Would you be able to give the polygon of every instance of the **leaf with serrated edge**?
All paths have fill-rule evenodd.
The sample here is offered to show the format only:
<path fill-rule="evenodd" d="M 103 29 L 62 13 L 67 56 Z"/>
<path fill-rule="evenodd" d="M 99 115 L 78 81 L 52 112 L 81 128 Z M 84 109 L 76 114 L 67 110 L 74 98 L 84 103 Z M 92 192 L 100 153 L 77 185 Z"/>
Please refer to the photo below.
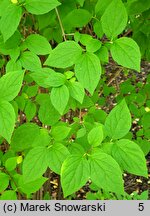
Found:
<path fill-rule="evenodd" d="M 60 143 L 56 143 L 52 145 L 48 148 L 48 152 L 47 152 L 49 160 L 49 166 L 52 171 L 58 174 L 60 174 L 62 164 L 69 154 L 70 154 L 68 150 L 65 146 Z"/>
<path fill-rule="evenodd" d="M 76 42 L 72 41 L 66 41 L 61 43 L 56 47 L 56 48 L 52 50 L 49 56 L 44 64 L 52 67 L 61 68 L 66 68 L 71 66 L 74 65 L 77 60 L 81 55 L 82 53 L 82 49 Z"/>
<path fill-rule="evenodd" d="M 137 144 L 130 140 L 126 139 L 122 139 L 118 141 L 114 143 L 114 144 L 112 147 L 112 155 L 114 158 L 123 169 L 124 170 L 130 173 L 137 175 L 146 177 L 148 176 L 146 164 L 146 160 L 144 156 L 144 154 L 141 149 Z"/>
<path fill-rule="evenodd" d="M 95 54 L 90 53 L 86 53 L 82 55 L 80 59 L 79 58 L 75 65 L 75 74 L 78 80 L 82 85 L 85 89 L 87 89 L 92 95 L 94 92 L 94 91 L 96 88 L 100 79 L 101 71 L 101 67 L 100 62 L 98 58 Z"/>
<path fill-rule="evenodd" d="M 5 43 L 15 32 L 16 31 L 20 21 L 22 13 L 22 8 L 19 6 L 14 4 L 10 4 L 7 8 L 8 9 L 5 9 L 0 21 L 0 30 L 3 36 L 4 40 Z"/>
<path fill-rule="evenodd" d="M 50 53 L 51 52 L 51 48 L 50 44 L 47 39 L 43 36 L 38 34 L 32 34 L 28 36 L 25 41 L 25 45 L 27 45 L 27 48 L 32 52 L 38 55 L 45 55 Z"/>
<path fill-rule="evenodd" d="M 127 24 L 128 18 L 127 12 L 125 7 L 121 0 L 113 0 L 108 6 L 105 11 L 103 15 L 102 16 L 101 20 L 102 26 L 104 32 L 108 38 L 113 38 L 120 34 L 125 28 Z"/>
<path fill-rule="evenodd" d="M 78 101 L 82 104 L 85 94 L 85 92 L 83 86 L 78 82 L 71 82 L 73 83 L 70 82 L 68 86 L 70 94 L 74 99 Z"/>
<path fill-rule="evenodd" d="M 52 88 L 52 90 L 50 96 L 50 97 L 52 104 L 55 108 L 61 115 L 63 114 L 66 107 L 68 103 L 69 99 L 69 92 L 68 88 L 64 85 L 63 86 L 56 88 Z"/>
<path fill-rule="evenodd" d="M 105 122 L 105 126 L 106 132 L 109 137 L 113 139 L 119 139 L 126 135 L 129 131 L 131 127 L 131 115 L 128 108 L 126 103 L 124 99 L 117 105 L 117 106 L 113 108 L 107 117 Z"/>
<path fill-rule="evenodd" d="M 110 48 L 111 54 L 113 58 L 118 64 L 131 69 L 138 70 L 136 71 L 140 72 L 140 67 L 141 55 L 139 47 L 135 41 L 133 39 L 125 37 L 123 37 L 114 41 Z"/>
<path fill-rule="evenodd" d="M 27 153 L 27 155 L 24 160 L 23 167 L 23 175 L 24 183 L 32 182 L 33 181 L 41 177 L 46 170 L 46 169 L 48 166 L 47 149 L 46 147 L 36 147 L 32 149 Z"/>
<path fill-rule="evenodd" d="M 32 14 L 39 15 L 47 13 L 55 8 L 60 5 L 60 2 L 56 0 L 41 0 L 43 1 L 39 0 L 26 0 L 25 5 L 25 7 L 27 10 L 28 11 Z"/>
<path fill-rule="evenodd" d="M 0 135 L 4 137 L 8 142 L 9 144 L 11 139 L 11 138 L 14 128 L 15 124 L 15 120 L 16 116 L 15 117 L 15 112 L 12 106 L 9 102 L 5 101 L 0 101 Z"/>
<path fill-rule="evenodd" d="M 92 129 L 88 134 L 88 140 L 89 144 L 95 147 L 101 144 L 101 143 L 103 139 L 103 129 L 101 125 L 98 126 L 93 128 Z"/>
<path fill-rule="evenodd" d="M 0 99 L 3 100 L 12 101 L 18 94 L 21 88 L 24 75 L 24 71 L 20 70 L 21 71 L 16 71 L 10 72 L 4 75 L 0 78 Z"/>
<path fill-rule="evenodd" d="M 122 173 L 118 163 L 109 155 L 105 153 L 98 149 L 94 149 L 96 150 L 90 155 L 89 160 L 91 173 L 90 175 L 92 182 L 101 188 L 108 191 L 115 192 L 119 194 L 124 194 L 123 183 Z"/>
<path fill-rule="evenodd" d="M 70 195 L 78 190 L 83 186 L 85 185 L 89 177 L 90 171 L 88 162 L 86 158 L 81 156 L 82 155 L 70 155 L 64 162 L 61 169 L 61 182 L 63 190 L 64 196 L 64 197 L 68 197 L 66 196 Z"/>

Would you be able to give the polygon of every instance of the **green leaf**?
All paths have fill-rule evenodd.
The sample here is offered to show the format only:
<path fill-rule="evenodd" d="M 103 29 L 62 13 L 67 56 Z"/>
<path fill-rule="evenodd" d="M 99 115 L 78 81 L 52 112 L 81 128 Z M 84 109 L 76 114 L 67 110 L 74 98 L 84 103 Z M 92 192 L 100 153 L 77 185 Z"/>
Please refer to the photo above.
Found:
<path fill-rule="evenodd" d="M 96 35 L 100 38 L 102 38 L 104 33 L 102 27 L 101 21 L 96 21 L 94 24 L 93 28 L 95 28 L 93 30 L 95 34 L 96 32 Z"/>
<path fill-rule="evenodd" d="M 63 86 L 56 88 L 52 88 L 52 90 L 50 96 L 52 104 L 55 108 L 61 115 L 63 114 L 66 107 L 68 103 L 69 97 L 69 92 L 68 88 L 64 85 Z"/>
<path fill-rule="evenodd" d="M 82 146 L 82 145 L 76 143 L 72 143 L 72 144 L 68 146 L 69 150 L 69 151 L 71 154 L 72 155 L 79 155 L 77 156 L 81 155 L 81 157 L 87 152 L 85 150 Z"/>
<path fill-rule="evenodd" d="M 32 34 L 28 36 L 25 41 L 25 44 L 30 51 L 38 55 L 45 55 L 50 53 L 51 52 L 51 48 L 50 44 L 46 38 L 38 34 Z"/>
<path fill-rule="evenodd" d="M 4 100 L 11 101 L 17 96 L 21 88 L 24 75 L 24 72 L 22 71 L 13 71 L 15 72 L 10 72 L 4 75 L 0 78 L 0 99 Z"/>
<path fill-rule="evenodd" d="M 79 3 L 81 7 L 83 7 L 85 0 L 77 0 L 75 1 Z"/>
<path fill-rule="evenodd" d="M 70 13 L 67 14 L 63 20 L 63 25 L 65 29 L 70 29 L 80 27 L 82 27 L 88 24 L 90 21 L 92 17 L 92 14 L 88 12 L 90 11 L 83 9 L 73 9 L 75 10 L 71 10 Z"/>
<path fill-rule="evenodd" d="M 60 174 L 62 164 L 69 154 L 70 154 L 67 148 L 63 145 L 59 143 L 56 143 L 54 144 L 50 146 L 49 146 L 47 154 L 48 154 L 49 161 L 48 164 L 50 169 L 54 172 L 58 174 Z"/>
<path fill-rule="evenodd" d="M 28 100 L 27 104 L 26 104 L 24 112 L 26 116 L 27 120 L 27 121 L 31 121 L 36 114 L 36 107 L 35 103 L 34 103 L 29 100 Z"/>
<path fill-rule="evenodd" d="M 33 181 L 36 180 L 41 177 L 46 170 L 48 165 L 47 150 L 47 148 L 43 147 L 36 147 L 32 149 L 27 153 L 27 154 L 24 160 L 23 165 L 23 177 L 24 183 L 28 183 Z"/>
<path fill-rule="evenodd" d="M 128 1 L 126 7 L 127 5 L 127 10 L 129 15 L 141 14 L 142 12 L 147 11 L 148 11 L 148 10 L 150 7 L 150 1 L 140 0 L 133 0 L 135 1 L 131 0 L 133 1 Z"/>
<path fill-rule="evenodd" d="M 74 36 L 77 41 L 80 41 L 81 44 L 85 46 L 86 46 L 86 50 L 89 52 L 95 52 L 100 49 L 101 45 L 101 44 L 100 40 L 96 39 L 93 39 L 91 35 L 85 34 L 81 34 L 77 32 L 76 34 L 75 32 L 75 36 Z"/>
<path fill-rule="evenodd" d="M 77 60 L 80 56 L 82 52 L 82 49 L 76 42 L 72 41 L 64 41 L 66 42 L 59 43 L 57 47 L 51 51 L 50 55 L 49 56 L 44 64 L 52 67 L 61 68 L 66 68 L 71 66 L 74 65 Z"/>
<path fill-rule="evenodd" d="M 103 139 L 103 130 L 102 125 L 98 125 L 100 126 L 97 126 L 93 128 L 92 129 L 88 134 L 88 140 L 89 144 L 95 147 L 100 145 Z"/>
<path fill-rule="evenodd" d="M 12 138 L 11 145 L 12 149 L 16 151 L 22 151 L 24 150 L 32 147 L 32 144 L 36 138 L 40 133 L 40 129 L 39 129 L 38 125 L 31 123 L 27 123 L 23 124 L 16 129 L 14 133 Z"/>
<path fill-rule="evenodd" d="M 137 144 L 132 141 L 125 139 L 121 139 L 123 140 L 120 140 L 115 143 L 114 144 L 112 148 L 112 155 L 113 157 L 123 169 L 124 170 L 130 173 L 141 176 L 147 177 L 148 175 L 148 173 L 146 165 L 146 158 L 145 160 L 144 154 L 141 149 Z"/>
<path fill-rule="evenodd" d="M 11 4 L 9 0 L 4 0 L 6 1 L 1 0 L 0 3 L 0 16 L 2 16 L 5 11 L 10 4 Z"/>
<path fill-rule="evenodd" d="M 9 54 L 11 58 L 11 59 L 15 60 L 17 59 L 16 56 L 18 57 L 19 53 L 20 55 L 20 50 L 17 46 L 20 44 L 21 40 L 21 35 L 19 31 L 17 29 L 14 34 L 5 42 L 3 37 L 1 35 L 0 40 L 1 46 L 0 46 L 3 53 L 4 54 Z"/>
<path fill-rule="evenodd" d="M 113 0 L 109 0 L 101 1 L 103 0 L 98 0 L 95 6 L 95 13 L 98 15 L 102 16 L 105 11 L 109 5 L 112 1 Z"/>
<path fill-rule="evenodd" d="M 64 85 L 66 81 L 66 77 L 61 73 L 53 72 L 51 72 L 44 81 L 44 85 L 48 86 L 49 87 L 58 87 Z"/>
<path fill-rule="evenodd" d="M 49 68 L 41 68 L 40 70 L 33 72 L 29 74 L 38 85 L 44 88 L 54 87 L 58 87 L 64 84 L 66 80 L 65 76 L 63 74 L 55 72 L 55 71 Z"/>
<path fill-rule="evenodd" d="M 9 176 L 4 173 L 0 173 L 0 192 L 4 191 L 8 186 L 9 184 Z"/>
<path fill-rule="evenodd" d="M 92 95 L 96 88 L 100 79 L 101 71 L 101 67 L 100 62 L 98 58 L 95 54 L 90 53 L 86 53 L 81 56 L 81 58 L 76 62 L 75 69 L 75 73 L 77 78 L 84 88 L 86 88 Z"/>
<path fill-rule="evenodd" d="M 34 181 L 28 183 L 24 183 L 23 178 L 23 177 L 22 175 L 20 179 L 19 177 L 19 183 L 18 181 L 19 189 L 19 190 L 28 195 L 31 195 L 29 194 L 34 193 L 39 190 L 42 186 L 47 180 L 47 178 L 41 177 Z"/>
<path fill-rule="evenodd" d="M 5 101 L 0 101 L 0 135 L 5 138 L 8 142 L 9 143 L 10 143 L 11 137 L 14 129 L 15 123 L 15 117 L 16 119 L 15 113 L 13 107 L 9 102 Z"/>
<path fill-rule="evenodd" d="M 100 150 L 96 150 L 90 155 L 89 160 L 91 172 L 90 176 L 93 183 L 97 185 L 99 187 L 107 191 L 115 192 L 116 193 L 123 194 L 124 190 L 123 188 L 123 184 L 122 173 L 120 168 L 117 162 L 110 156 L 104 153 Z"/>
<path fill-rule="evenodd" d="M 7 64 L 6 67 L 6 73 L 14 71 L 18 71 L 22 69 L 22 67 L 20 61 L 15 62 L 12 58 Z"/>
<path fill-rule="evenodd" d="M 111 54 L 113 58 L 118 64 L 123 66 L 129 68 L 136 70 L 139 72 L 140 72 L 140 65 L 141 55 L 139 47 L 135 41 L 133 39 L 125 37 L 123 37 L 114 41 L 110 48 Z"/>
<path fill-rule="evenodd" d="M 80 102 L 82 104 L 85 94 L 85 92 L 83 86 L 78 82 L 69 82 L 68 88 L 69 88 L 70 95 L 76 100 Z"/>
<path fill-rule="evenodd" d="M 17 200 L 17 196 L 15 191 L 11 190 L 9 190 L 5 191 L 0 197 L 0 200 Z"/>
<path fill-rule="evenodd" d="M 17 157 L 11 157 L 7 159 L 5 163 L 5 168 L 8 170 L 6 171 L 11 171 L 15 169 L 17 165 Z"/>
<path fill-rule="evenodd" d="M 102 23 L 102 27 L 104 32 L 108 38 L 113 38 L 120 34 L 125 28 L 127 24 L 128 18 L 128 17 L 125 6 L 124 5 L 121 0 L 115 0 L 111 3 L 109 4 L 103 15 L 101 19 Z"/>
<path fill-rule="evenodd" d="M 19 109 L 22 111 L 23 111 L 25 106 L 25 101 L 26 103 L 24 95 L 20 95 L 22 96 L 18 96 L 15 98 L 15 102 L 17 102 L 18 108 Z"/>
<path fill-rule="evenodd" d="M 64 162 L 61 169 L 61 182 L 63 190 L 64 196 L 64 197 L 68 197 L 66 196 L 70 195 L 78 190 L 83 186 L 85 185 L 89 177 L 90 172 L 89 167 L 89 165 L 87 160 L 85 157 L 81 157 L 81 155 L 71 155 L 67 157 L 67 158 Z"/>
<path fill-rule="evenodd" d="M 51 135 L 55 140 L 59 141 L 64 139 L 69 135 L 71 128 L 63 125 L 61 126 L 53 126 L 51 130 Z"/>
<path fill-rule="evenodd" d="M 131 127 L 131 116 L 129 110 L 125 101 L 126 100 L 122 100 L 116 107 L 114 107 L 107 117 L 105 122 L 105 126 L 106 132 L 109 137 L 113 139 L 119 139 L 126 135 L 129 131 Z"/>
<path fill-rule="evenodd" d="M 103 45 L 100 49 L 100 51 L 99 49 L 97 53 L 96 53 L 100 60 L 100 61 L 108 63 L 109 61 L 109 54 L 108 49 L 104 46 Z"/>
<path fill-rule="evenodd" d="M 29 85 L 31 86 L 27 86 L 26 90 L 25 88 L 25 93 L 27 94 L 29 98 L 35 97 L 38 93 L 38 85 Z M 29 82 L 26 80 L 26 78 L 29 79 L 30 79 L 28 76 L 28 74 L 25 78 L 25 81 Z M 30 81 L 32 82 L 31 79 Z"/>
<path fill-rule="evenodd" d="M 101 42 L 99 40 L 95 39 L 91 39 L 87 45 L 86 46 L 86 50 L 89 52 L 95 52 L 100 49 L 101 45 Z"/>
<path fill-rule="evenodd" d="M 60 115 L 57 110 L 56 110 L 52 104 L 49 96 L 47 94 L 48 98 L 45 102 L 45 103 L 41 105 L 38 113 L 38 116 L 40 120 L 43 124 L 51 126 L 55 124 L 60 119 Z"/>
<path fill-rule="evenodd" d="M 144 113 L 144 115 L 142 117 L 141 122 L 144 130 L 147 131 L 150 127 L 150 112 L 148 112 Z"/>
<path fill-rule="evenodd" d="M 36 136 L 34 140 L 33 139 L 32 147 L 43 146 L 48 146 L 50 144 L 51 138 L 49 134 L 49 131 L 47 129 L 43 128 L 41 128 L 40 131 L 40 133 Z"/>
<path fill-rule="evenodd" d="M 19 6 L 14 4 L 10 4 L 7 8 L 8 9 L 5 9 L 0 20 L 0 30 L 3 36 L 4 40 L 5 43 L 15 32 L 16 31 L 20 21 L 22 13 L 22 8 Z"/>
<path fill-rule="evenodd" d="M 29 51 L 24 51 L 26 52 L 23 52 L 19 60 L 20 60 L 21 63 L 23 68 L 27 69 L 25 70 L 34 71 L 39 71 L 41 68 L 41 62 L 38 56 L 35 54 Z"/>
<path fill-rule="evenodd" d="M 41 0 L 43 1 L 39 0 L 26 0 L 25 7 L 27 10 L 28 11 L 33 14 L 40 15 L 40 14 L 44 14 L 52 10 L 58 6 L 61 5 L 59 4 L 61 3 L 56 0 Z"/>

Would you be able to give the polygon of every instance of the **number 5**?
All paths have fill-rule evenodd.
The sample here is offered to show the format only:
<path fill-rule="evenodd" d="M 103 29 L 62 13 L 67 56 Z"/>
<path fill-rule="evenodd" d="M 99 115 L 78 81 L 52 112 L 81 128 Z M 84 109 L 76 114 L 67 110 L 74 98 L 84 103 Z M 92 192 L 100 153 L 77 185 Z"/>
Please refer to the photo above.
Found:
<path fill-rule="evenodd" d="M 144 209 L 144 203 L 139 203 L 139 208 L 138 209 L 139 211 L 143 211 Z"/>

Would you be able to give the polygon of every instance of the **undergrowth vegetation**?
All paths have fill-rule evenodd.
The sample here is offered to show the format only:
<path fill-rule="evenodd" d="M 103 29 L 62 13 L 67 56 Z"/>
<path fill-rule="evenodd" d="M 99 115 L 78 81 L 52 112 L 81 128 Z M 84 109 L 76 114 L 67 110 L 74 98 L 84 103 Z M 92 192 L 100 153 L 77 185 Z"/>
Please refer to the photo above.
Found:
<path fill-rule="evenodd" d="M 77 193 L 84 191 L 84 199 L 148 199 L 148 190 L 143 191 L 141 195 L 135 192 L 132 196 L 125 191 L 124 182 L 124 174 L 131 174 L 148 179 L 148 170 L 146 162 L 146 157 L 150 150 L 150 77 L 148 69 L 142 76 L 141 65 L 141 60 L 149 64 L 150 56 L 150 1 L 140 0 L 0 0 L 0 130 L 0 200 L 15 199 L 77 199 Z"/>

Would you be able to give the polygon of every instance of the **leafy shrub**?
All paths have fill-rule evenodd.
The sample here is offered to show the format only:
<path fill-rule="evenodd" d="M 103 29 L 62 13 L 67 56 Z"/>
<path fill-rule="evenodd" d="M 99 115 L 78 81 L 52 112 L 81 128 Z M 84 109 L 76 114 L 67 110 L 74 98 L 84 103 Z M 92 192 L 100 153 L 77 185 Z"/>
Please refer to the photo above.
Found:
<path fill-rule="evenodd" d="M 88 194 L 86 199 L 114 199 L 114 194 L 120 199 L 129 199 L 124 190 L 123 172 L 127 172 L 139 176 L 148 177 L 145 156 L 149 153 L 150 147 L 150 77 L 147 76 L 145 83 L 139 81 L 136 85 L 132 82 L 140 72 L 141 59 L 149 61 L 150 57 L 150 32 L 148 27 L 150 15 L 150 2 L 142 0 L 61 0 L 0 0 L 0 66 L 1 70 L 0 87 L 0 141 L 1 145 L 0 158 L 0 187 L 1 199 L 37 199 L 51 199 L 50 182 L 53 174 L 60 179 L 57 198 L 61 199 L 61 185 L 63 192 L 63 198 L 69 199 L 88 182 L 92 182 L 97 191 L 104 190 L 102 195 L 98 191 L 96 195 Z M 119 93 L 111 84 L 120 73 L 127 77 L 127 81 L 121 83 Z M 140 129 L 134 133 L 132 129 L 133 122 L 137 119 Z M 113 100 L 117 103 L 115 107 L 110 107 L 107 98 L 113 95 Z M 112 78 L 107 82 L 109 76 L 106 67 L 111 64 Z M 36 197 L 34 192 L 41 190 L 40 197 Z M 127 76 L 131 73 L 131 77 Z"/>

